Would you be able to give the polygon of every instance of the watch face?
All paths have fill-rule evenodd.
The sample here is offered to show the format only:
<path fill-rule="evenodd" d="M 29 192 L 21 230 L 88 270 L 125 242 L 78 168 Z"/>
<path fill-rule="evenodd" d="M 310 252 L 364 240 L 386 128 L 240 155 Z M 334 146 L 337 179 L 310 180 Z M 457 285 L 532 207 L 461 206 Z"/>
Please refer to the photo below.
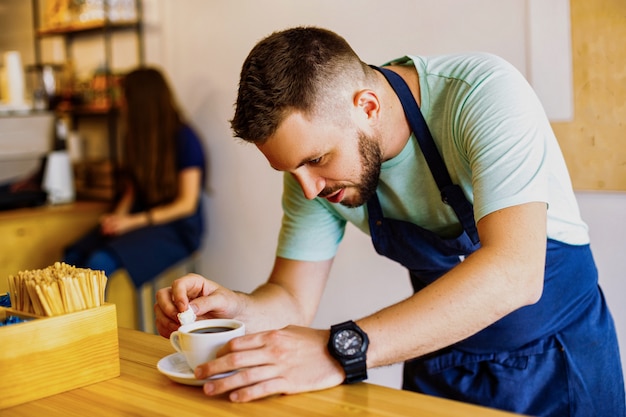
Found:
<path fill-rule="evenodd" d="M 363 342 L 363 338 L 359 333 L 355 331 L 350 329 L 345 329 L 336 334 L 333 343 L 336 350 L 339 353 L 346 356 L 352 356 L 361 353 Z"/>

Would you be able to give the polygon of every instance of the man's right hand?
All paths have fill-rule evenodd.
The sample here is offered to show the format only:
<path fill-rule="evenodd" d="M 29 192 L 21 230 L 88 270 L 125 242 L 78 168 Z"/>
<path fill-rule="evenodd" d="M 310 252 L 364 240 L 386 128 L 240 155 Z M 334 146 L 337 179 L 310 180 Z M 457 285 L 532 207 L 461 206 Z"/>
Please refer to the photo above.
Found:
<path fill-rule="evenodd" d="M 172 286 L 158 290 L 156 297 L 156 303 L 154 307 L 156 319 L 156 326 L 159 333 L 164 337 L 169 338 L 170 334 L 180 326 L 178 319 L 178 313 L 185 311 L 191 306 L 198 319 L 221 318 L 236 318 L 243 311 L 243 295 L 221 286 L 197 274 L 189 274 L 174 281 Z"/>

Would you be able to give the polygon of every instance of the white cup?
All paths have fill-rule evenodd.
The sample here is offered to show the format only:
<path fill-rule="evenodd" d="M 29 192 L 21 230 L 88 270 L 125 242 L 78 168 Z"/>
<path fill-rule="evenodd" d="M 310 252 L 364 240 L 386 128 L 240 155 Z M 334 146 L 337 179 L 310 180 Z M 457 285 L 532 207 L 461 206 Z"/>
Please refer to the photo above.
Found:
<path fill-rule="evenodd" d="M 175 349 L 184 355 L 187 362 L 191 369 L 195 369 L 199 365 L 216 358 L 216 352 L 226 343 L 233 338 L 245 335 L 245 327 L 244 323 L 233 319 L 207 319 L 197 321 L 180 327 L 177 331 L 172 332 L 170 336 L 170 342 Z M 215 330 L 220 328 L 220 332 Z"/>
<path fill-rule="evenodd" d="M 49 153 L 45 167 L 42 185 L 43 189 L 48 192 L 48 201 L 52 204 L 59 204 L 68 203 L 74 201 L 75 197 L 73 170 L 69 155 L 66 151 L 60 150 Z"/>
<path fill-rule="evenodd" d="M 25 100 L 25 87 L 24 70 L 22 63 L 20 52 L 16 51 L 8 51 L 4 53 L 4 68 L 6 80 L 5 92 L 6 100 L 9 104 L 24 104 Z"/>

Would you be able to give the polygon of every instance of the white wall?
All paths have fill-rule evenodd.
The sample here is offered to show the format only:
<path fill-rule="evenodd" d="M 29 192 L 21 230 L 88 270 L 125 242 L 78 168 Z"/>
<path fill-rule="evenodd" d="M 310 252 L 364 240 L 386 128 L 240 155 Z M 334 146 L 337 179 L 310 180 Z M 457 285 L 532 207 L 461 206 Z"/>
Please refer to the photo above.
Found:
<path fill-rule="evenodd" d="M 170 76 L 184 109 L 205 138 L 210 157 L 210 187 L 208 201 L 209 231 L 205 242 L 200 270 L 205 276 L 233 289 L 249 291 L 265 281 L 272 265 L 280 220 L 281 175 L 272 170 L 256 148 L 233 140 L 227 121 L 232 117 L 240 67 L 251 47 L 259 40 L 273 31 L 296 25 L 315 25 L 327 27 L 343 35 L 365 61 L 377 64 L 404 54 L 429 54 L 475 50 L 489 51 L 505 57 L 542 88 L 541 99 L 549 102 L 555 119 L 569 118 L 571 109 L 569 83 L 549 81 L 570 78 L 568 0 L 476 0 L 469 2 L 458 0 L 386 0 L 325 0 L 307 1 L 285 0 L 177 0 L 144 0 L 147 26 L 147 61 L 162 65 Z M 375 253 L 367 237 L 350 226 L 338 255 L 315 324 L 321 327 L 350 318 L 357 318 L 410 295 L 410 285 L 404 269 Z M 597 244 L 604 240 L 602 233 L 614 233 L 613 220 L 594 210 L 614 206 L 617 213 L 624 213 L 624 200 L 617 195 L 604 201 L 603 195 L 585 196 L 585 216 L 600 223 L 592 236 Z M 382 384 L 399 387 L 399 366 L 373 371 L 370 380 Z M 616 249 L 599 247 L 596 254 L 604 269 L 619 279 L 611 254 Z M 561 51 L 548 62 L 539 59 L 546 51 Z M 624 247 L 623 233 L 613 237 L 616 246 Z M 622 334 L 626 332 L 626 312 L 620 312 Z M 529 16 L 543 16 L 539 26 L 534 26 Z M 618 294 L 619 282 L 612 295 Z"/>

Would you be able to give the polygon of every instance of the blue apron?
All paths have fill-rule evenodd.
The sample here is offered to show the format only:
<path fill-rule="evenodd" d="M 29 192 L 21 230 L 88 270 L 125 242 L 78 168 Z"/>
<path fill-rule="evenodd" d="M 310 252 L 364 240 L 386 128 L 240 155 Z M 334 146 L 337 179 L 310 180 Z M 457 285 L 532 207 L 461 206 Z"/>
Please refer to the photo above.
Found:
<path fill-rule="evenodd" d="M 622 370 L 614 324 L 598 284 L 596 268 L 589 245 L 574 246 L 548 239 L 543 294 L 536 304 L 520 308 L 474 335 L 440 351 L 407 361 L 404 366 L 403 385 L 405 389 L 534 416 L 621 417 L 626 415 Z M 472 207 L 458 185 L 453 184 L 420 111 L 408 87 L 400 76 L 387 69 L 372 67 L 382 72 L 398 95 L 413 131 L 442 195 L 442 200 L 453 208 L 464 230 L 455 238 L 445 239 L 428 230 L 409 222 L 385 218 L 376 194 L 368 201 L 369 225 L 373 244 L 377 252 L 404 265 L 409 270 L 413 289 L 417 292 L 444 274 L 480 247 Z"/>

